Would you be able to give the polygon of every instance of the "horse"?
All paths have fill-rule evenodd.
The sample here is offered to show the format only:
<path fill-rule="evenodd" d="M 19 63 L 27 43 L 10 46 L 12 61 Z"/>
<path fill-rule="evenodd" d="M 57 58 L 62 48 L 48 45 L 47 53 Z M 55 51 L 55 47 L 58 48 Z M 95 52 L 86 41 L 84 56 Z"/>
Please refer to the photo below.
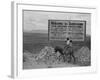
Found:
<path fill-rule="evenodd" d="M 59 52 L 63 58 L 64 62 L 65 62 L 67 57 L 69 56 L 69 61 L 67 62 L 71 62 L 72 57 L 71 59 L 72 56 L 73 58 L 75 63 L 75 58 L 73 50 L 73 48 L 69 46 L 64 46 L 66 47 L 62 48 L 58 46 L 57 46 L 54 48 L 55 52 Z"/>
<path fill-rule="evenodd" d="M 63 58 L 64 63 L 66 59 L 65 58 L 65 53 L 63 52 L 63 48 L 62 48 L 58 46 L 57 46 L 54 48 L 55 52 L 59 52 Z"/>
<path fill-rule="evenodd" d="M 63 50 L 63 55 L 64 53 L 66 57 L 69 56 L 69 60 L 68 63 L 71 62 L 72 57 L 74 61 L 75 64 L 76 61 L 73 49 L 73 47 L 66 45 L 68 46 L 65 46 Z"/>

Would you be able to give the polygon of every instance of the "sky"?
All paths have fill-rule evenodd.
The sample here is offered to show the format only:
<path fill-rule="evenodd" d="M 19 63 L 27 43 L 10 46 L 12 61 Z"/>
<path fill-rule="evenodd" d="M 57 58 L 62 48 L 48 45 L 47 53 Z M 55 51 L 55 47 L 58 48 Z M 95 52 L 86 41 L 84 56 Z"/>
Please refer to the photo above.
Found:
<path fill-rule="evenodd" d="M 86 34 L 90 35 L 91 33 L 91 14 L 87 13 L 76 13 L 62 12 L 57 12 L 43 11 L 36 11 L 32 10 L 34 11 L 28 10 L 24 10 L 23 13 L 24 13 L 23 17 L 24 21 L 23 19 L 24 23 L 24 27 L 23 25 L 24 33 L 25 31 L 28 32 L 32 31 L 35 32 L 33 31 L 37 32 L 41 32 L 41 31 L 45 33 L 46 32 L 48 32 L 48 20 L 52 19 L 56 20 L 54 19 L 59 20 L 85 20 L 86 22 Z"/>

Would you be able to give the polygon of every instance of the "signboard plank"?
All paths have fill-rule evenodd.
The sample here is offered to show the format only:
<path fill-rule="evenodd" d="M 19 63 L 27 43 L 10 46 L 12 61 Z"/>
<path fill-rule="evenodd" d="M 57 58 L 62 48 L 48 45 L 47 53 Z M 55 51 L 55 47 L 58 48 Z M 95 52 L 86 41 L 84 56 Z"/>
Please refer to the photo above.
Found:
<path fill-rule="evenodd" d="M 67 39 L 65 38 L 69 38 L 73 40 L 74 41 L 84 41 L 86 32 L 85 30 L 86 26 L 86 21 L 80 20 L 48 20 L 48 32 L 49 30 L 48 35 L 49 33 L 48 37 L 49 35 L 49 40 L 62 40 L 63 41 Z"/>

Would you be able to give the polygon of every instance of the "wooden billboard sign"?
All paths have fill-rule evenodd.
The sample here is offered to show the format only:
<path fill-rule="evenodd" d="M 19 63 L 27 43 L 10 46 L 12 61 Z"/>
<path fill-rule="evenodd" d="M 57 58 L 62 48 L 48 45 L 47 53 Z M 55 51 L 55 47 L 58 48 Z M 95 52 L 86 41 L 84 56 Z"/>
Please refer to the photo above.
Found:
<path fill-rule="evenodd" d="M 80 20 L 48 20 L 48 25 L 49 23 L 48 27 L 49 25 L 48 29 L 49 33 L 48 31 L 49 35 L 49 40 L 62 40 L 63 41 L 67 39 L 65 38 L 69 38 L 74 41 L 84 41 L 85 40 L 86 28 L 85 30 L 86 26 L 86 21 Z"/>

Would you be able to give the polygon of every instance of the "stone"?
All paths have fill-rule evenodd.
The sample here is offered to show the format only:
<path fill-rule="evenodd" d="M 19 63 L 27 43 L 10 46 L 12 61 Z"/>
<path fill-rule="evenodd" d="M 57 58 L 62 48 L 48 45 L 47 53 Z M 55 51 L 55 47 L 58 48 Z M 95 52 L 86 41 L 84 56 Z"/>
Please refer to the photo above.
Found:
<path fill-rule="evenodd" d="M 77 60 L 77 62 L 79 65 L 86 66 L 90 65 L 91 60 L 91 56 L 90 51 L 88 47 L 85 46 L 83 47 L 76 52 L 75 51 L 75 56 Z"/>

